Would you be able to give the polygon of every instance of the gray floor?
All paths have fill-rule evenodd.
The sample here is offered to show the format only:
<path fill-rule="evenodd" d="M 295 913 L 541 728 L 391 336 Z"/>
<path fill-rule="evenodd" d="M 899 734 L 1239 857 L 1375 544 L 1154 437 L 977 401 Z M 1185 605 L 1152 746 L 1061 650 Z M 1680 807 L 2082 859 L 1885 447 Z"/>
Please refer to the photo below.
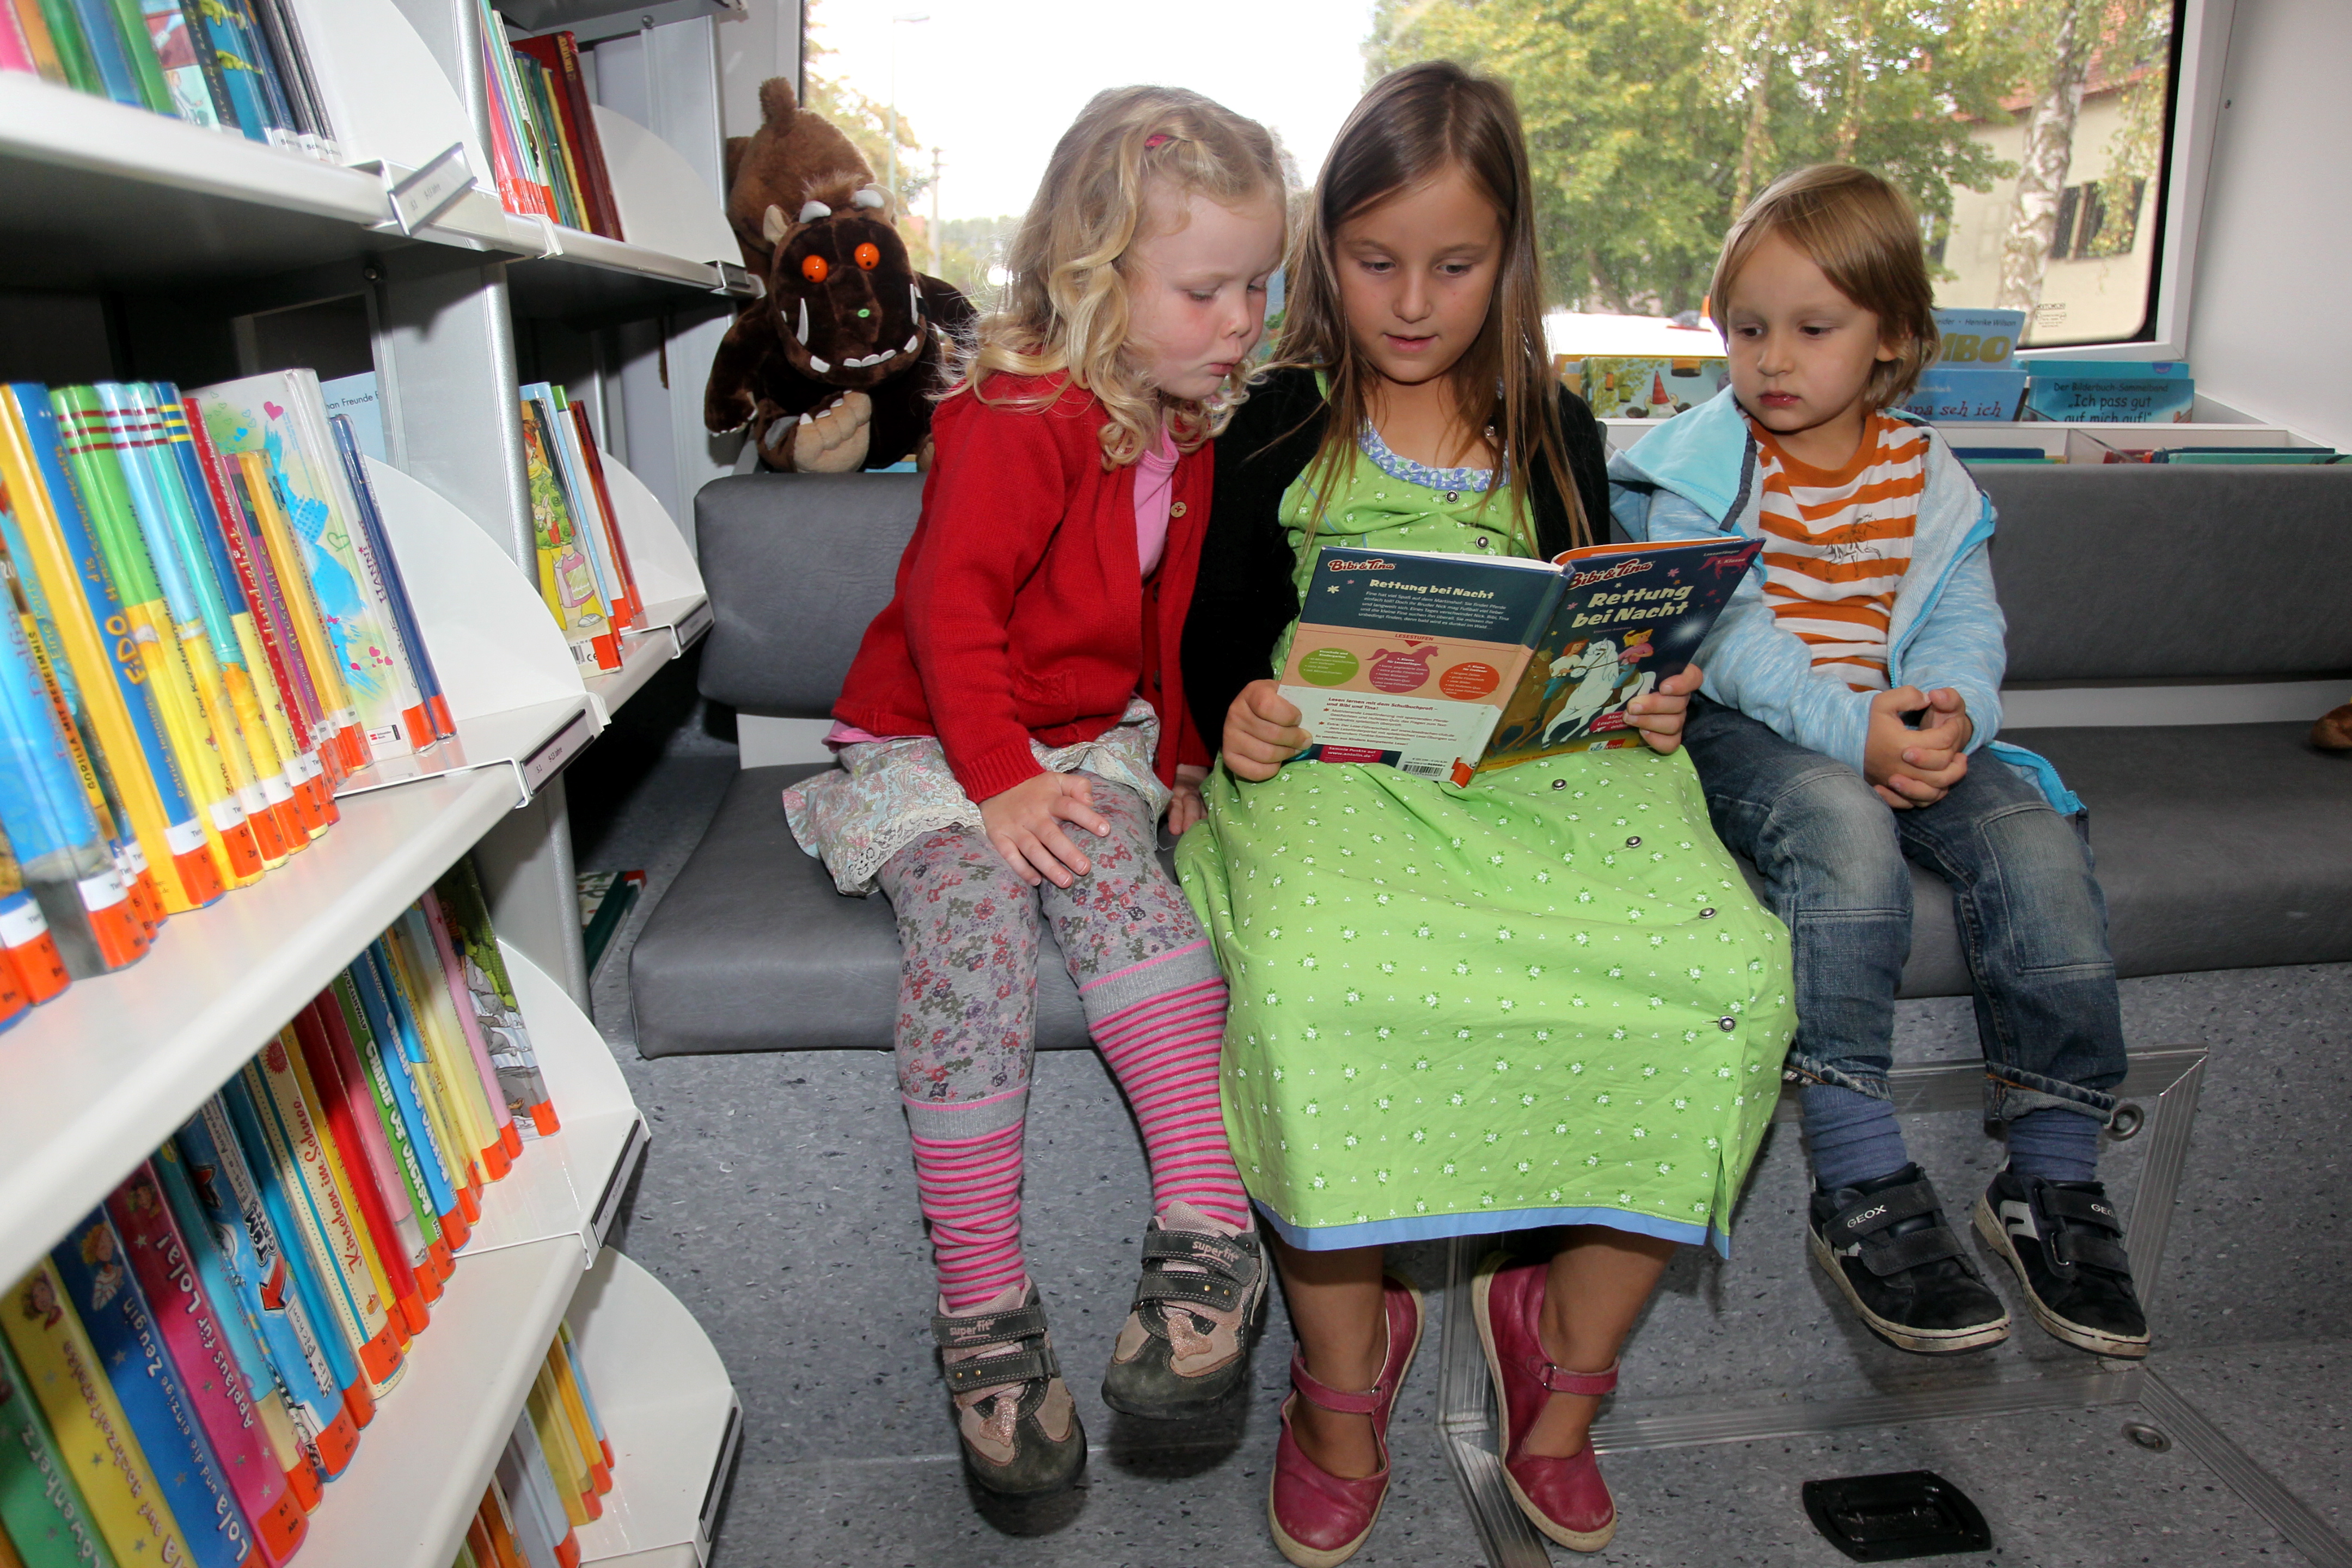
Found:
<path fill-rule="evenodd" d="M 733 750 L 691 725 L 611 764 L 621 784 L 573 797 L 583 869 L 644 868 L 649 886 L 595 984 L 595 1013 L 651 1125 L 654 1147 L 614 1239 L 695 1311 L 730 1366 L 746 1411 L 744 1447 L 718 1536 L 718 1565 L 1276 1563 L 1261 1514 L 1289 1342 L 1277 1310 L 1256 1363 L 1257 1391 L 1228 1429 L 1156 1433 L 1111 1418 L 1091 1387 L 1130 1291 L 1148 1189 L 1131 1124 L 1095 1058 L 1054 1052 L 1041 1064 L 1030 1130 L 1026 1221 L 1030 1254 L 1093 1446 L 1086 1483 L 1064 1501 L 1026 1516 L 983 1505 L 961 1479 L 927 1339 L 928 1263 L 886 1057 L 847 1052 L 643 1061 L 632 1047 L 625 950 L 688 852 L 734 769 Z M 2317 1517 L 2352 1536 L 2352 1241 L 2344 1142 L 2352 965 L 2166 977 L 2126 983 L 2126 1023 L 2135 1044 L 2200 1043 L 2213 1052 L 2156 1308 L 2160 1375 Z M 2294 1563 L 2305 1561 L 2184 1443 L 2152 1454 L 2122 1436 L 2139 1407 L 2118 1406 L 1611 1455 L 1606 1465 L 1624 1521 L 1603 1561 L 1633 1564 L 1827 1564 L 1845 1561 L 1812 1533 L 1796 1498 L 1806 1479 L 1927 1468 L 1961 1485 L 1986 1510 L 2000 1565 Z M 2011 1342 L 1955 1369 L 1901 1355 L 1851 1330 L 1804 1261 L 1795 1215 L 1803 1179 L 1792 1128 L 1777 1128 L 1743 1204 L 1735 1258 L 1681 1260 L 1629 1347 L 1621 1401 L 1797 1398 L 2095 1370 L 2020 1319 Z M 1398 1407 L 1395 1488 L 1364 1565 L 1479 1561 L 1433 1427 L 1437 1329 Z M 1914 1118 L 1915 1146 L 1951 1193 L 1980 1181 L 1998 1155 L 1965 1114 Z M 1974 1029 L 1962 1002 L 1906 1003 L 1898 1053 L 1911 1060 L 1968 1055 Z M 2105 1170 L 2128 1202 L 2144 1151 L 2117 1145 Z M 1443 1254 L 1433 1246 L 1403 1254 L 1406 1270 L 1438 1285 Z"/>

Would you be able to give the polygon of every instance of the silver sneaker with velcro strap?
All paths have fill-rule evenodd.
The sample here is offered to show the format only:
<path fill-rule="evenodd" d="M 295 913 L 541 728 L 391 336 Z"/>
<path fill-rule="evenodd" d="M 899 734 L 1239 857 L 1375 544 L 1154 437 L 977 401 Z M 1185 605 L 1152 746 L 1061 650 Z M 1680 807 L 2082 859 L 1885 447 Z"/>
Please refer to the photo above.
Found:
<path fill-rule="evenodd" d="M 955 1407 L 965 1468 L 978 1484 L 994 1494 L 1026 1497 L 1058 1490 L 1072 1482 L 1086 1460 L 1086 1438 L 1074 1402 L 1065 1384 L 1035 1288 L 1013 1286 L 971 1313 L 935 1315 L 932 1329 Z"/>
<path fill-rule="evenodd" d="M 2006 1169 L 1997 1173 L 1975 1208 L 1974 1226 L 1986 1245 L 2014 1270 L 2033 1317 L 2054 1338 L 2096 1354 L 2130 1360 L 2147 1355 L 2150 1332 L 2131 1277 L 2121 1217 L 2100 1182 L 2063 1182 L 2021 1175 Z"/>
<path fill-rule="evenodd" d="M 1816 1190 L 1811 1199 L 1808 1231 L 1811 1253 L 1870 1329 L 1896 1348 L 1921 1353 L 1955 1353 L 1990 1346 L 2007 1339 L 2011 1321 L 1999 1296 L 1986 1284 L 1955 1233 L 1946 1223 L 1934 1188 L 1915 1163 L 1887 1176 L 1829 1192 Z"/>
<path fill-rule="evenodd" d="M 1143 1237 L 1143 1271 L 1101 1387 L 1105 1404 L 1123 1415 L 1155 1419 L 1181 1419 L 1206 1415 L 1247 1381 L 1249 1355 L 1263 1322 L 1268 1277 L 1261 1239 L 1255 1229 L 1237 1232 L 1180 1200 L 1157 1215 Z"/>

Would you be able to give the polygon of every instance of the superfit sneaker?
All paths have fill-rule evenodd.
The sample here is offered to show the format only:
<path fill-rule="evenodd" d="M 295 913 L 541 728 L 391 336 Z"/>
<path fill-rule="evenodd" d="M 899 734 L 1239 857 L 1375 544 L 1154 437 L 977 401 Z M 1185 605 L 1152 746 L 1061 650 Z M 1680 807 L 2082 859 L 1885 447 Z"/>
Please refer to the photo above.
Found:
<path fill-rule="evenodd" d="M 2147 1355 L 2151 1337 L 2130 1276 L 2121 1217 L 2098 1182 L 2063 1182 L 2017 1174 L 2005 1168 L 1997 1174 L 1975 1207 L 1974 1226 L 1988 1247 L 2009 1263 L 2025 1291 L 2031 1313 L 2046 1331 L 2062 1341 L 2100 1355 L 2130 1359 Z"/>
<path fill-rule="evenodd" d="M 1255 1227 L 1242 1232 L 1210 1218 L 1188 1204 L 1178 1200 L 1155 1218 L 1143 1238 L 1143 1270 L 1103 1383 L 1102 1398 L 1112 1410 L 1143 1418 L 1179 1419 L 1204 1415 L 1248 1382 L 1250 1354 L 1266 1310 L 1267 1271 L 1261 1237 Z"/>
<path fill-rule="evenodd" d="M 1898 1348 L 1921 1353 L 1953 1353 L 1989 1346 L 2007 1339 L 2011 1318 L 1997 1294 L 1986 1284 L 1943 1217 L 1936 1193 L 1917 1164 L 1908 1164 L 1895 1173 L 1853 1186 L 1812 1194 L 1808 1233 L 1811 1254 L 1873 1331 Z"/>
<path fill-rule="evenodd" d="M 1072 1482 L 1086 1459 L 1086 1438 L 1073 1401 L 1064 1382 L 1035 1288 L 1013 1286 L 970 1313 L 951 1315 L 942 1310 L 931 1321 L 955 1410 L 965 1468 L 982 1488 L 1001 1496 L 1031 1496 L 1057 1490 Z"/>

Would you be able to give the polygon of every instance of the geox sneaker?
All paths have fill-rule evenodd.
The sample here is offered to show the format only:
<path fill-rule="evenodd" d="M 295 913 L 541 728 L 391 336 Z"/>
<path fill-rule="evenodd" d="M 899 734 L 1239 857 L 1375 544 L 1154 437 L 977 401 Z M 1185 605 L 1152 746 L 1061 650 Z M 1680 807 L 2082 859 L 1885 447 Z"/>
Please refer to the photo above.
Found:
<path fill-rule="evenodd" d="M 1062 1377 L 1035 1288 L 1011 1287 L 971 1314 L 936 1314 L 931 1323 L 956 1410 L 965 1467 L 981 1487 L 1003 1496 L 1029 1496 L 1055 1490 L 1070 1483 L 1087 1457 L 1085 1437 L 1075 1405 Z"/>
<path fill-rule="evenodd" d="M 1916 1164 L 1908 1164 L 1895 1173 L 1851 1187 L 1811 1194 L 1808 1239 L 1814 1260 L 1836 1283 L 1869 1329 L 1898 1348 L 1921 1353 L 1952 1353 L 2001 1342 L 2009 1334 L 2010 1314 L 1965 1254 L 1958 1236 L 1945 1224 L 1934 1189 Z"/>
<path fill-rule="evenodd" d="M 1176 1420 L 1205 1414 L 1247 1381 L 1249 1355 L 1264 1318 L 1268 1275 L 1259 1234 L 1254 1229 L 1237 1233 L 1178 1200 L 1156 1217 L 1144 1236 L 1142 1273 L 1103 1383 L 1101 1394 L 1108 1406 L 1127 1415 Z"/>
<path fill-rule="evenodd" d="M 2009 1263 L 2024 1289 L 2032 1315 L 2048 1332 L 2063 1342 L 2104 1356 L 2136 1359 L 2147 1355 L 2151 1338 L 2131 1279 L 2120 1216 L 2099 1182 L 2062 1182 L 2017 1174 L 2005 1168 L 1997 1174 L 1976 1206 L 1973 1225 L 1988 1247 Z"/>

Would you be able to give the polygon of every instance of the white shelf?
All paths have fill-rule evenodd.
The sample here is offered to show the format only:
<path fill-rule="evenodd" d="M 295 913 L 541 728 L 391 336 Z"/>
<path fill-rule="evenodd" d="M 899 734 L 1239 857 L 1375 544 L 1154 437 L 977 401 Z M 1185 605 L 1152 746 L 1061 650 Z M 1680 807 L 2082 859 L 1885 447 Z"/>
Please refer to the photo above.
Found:
<path fill-rule="evenodd" d="M 604 724 L 583 697 L 564 697 L 514 709 L 457 718 L 457 735 L 408 757 L 383 760 L 351 775 L 336 790 L 339 801 L 434 777 L 457 776 L 490 768 L 511 773 L 518 783 L 518 799 L 527 799 L 586 747 Z"/>
<path fill-rule="evenodd" d="M 584 685 L 605 723 L 667 664 L 680 657 L 710 626 L 711 618 L 706 596 L 698 595 L 648 606 L 644 627 L 623 634 L 623 665 L 619 670 L 585 679 Z"/>
<path fill-rule="evenodd" d="M 614 1453 L 614 1490 L 605 1498 L 604 1516 L 578 1531 L 583 1562 L 677 1564 L 681 1568 L 701 1568 L 709 1554 L 709 1532 L 740 1435 L 740 1409 L 723 1363 L 691 1314 L 654 1278 L 625 1256 L 608 1249 L 600 1257 L 568 1312 L 588 1383 Z"/>
<path fill-rule="evenodd" d="M 0 1279 L 18 1278 L 82 1214 L 97 1205 L 136 1162 L 173 1132 L 278 1029 L 521 798 L 512 770 L 498 769 L 434 779 L 341 802 L 341 819 L 328 834 L 256 885 L 231 892 L 205 910 L 172 918 L 143 961 L 115 974 L 79 982 L 0 1037 Z"/>
<path fill-rule="evenodd" d="M 306 1568 L 449 1568 L 533 1379 L 583 1272 L 581 1253 L 566 1237 L 477 1254 L 471 1247 L 462 1253 L 425 1332 L 413 1342 L 399 1383 L 383 1395 L 347 1471 L 329 1486 L 298 1559 Z"/>
<path fill-rule="evenodd" d="M 2081 432 L 2124 449 L 2142 450 L 2184 447 L 2316 446 L 2321 444 L 2286 426 L 2252 421 L 2201 424 L 2023 421 L 2018 422 L 1938 422 L 1933 426 L 1951 445 L 1968 447 L 2034 447 L 2052 456 L 2063 456 L 2069 432 Z M 1645 435 L 1671 421 L 1639 419 L 1603 419 L 1607 448 L 1612 452 L 1630 449 Z"/>

